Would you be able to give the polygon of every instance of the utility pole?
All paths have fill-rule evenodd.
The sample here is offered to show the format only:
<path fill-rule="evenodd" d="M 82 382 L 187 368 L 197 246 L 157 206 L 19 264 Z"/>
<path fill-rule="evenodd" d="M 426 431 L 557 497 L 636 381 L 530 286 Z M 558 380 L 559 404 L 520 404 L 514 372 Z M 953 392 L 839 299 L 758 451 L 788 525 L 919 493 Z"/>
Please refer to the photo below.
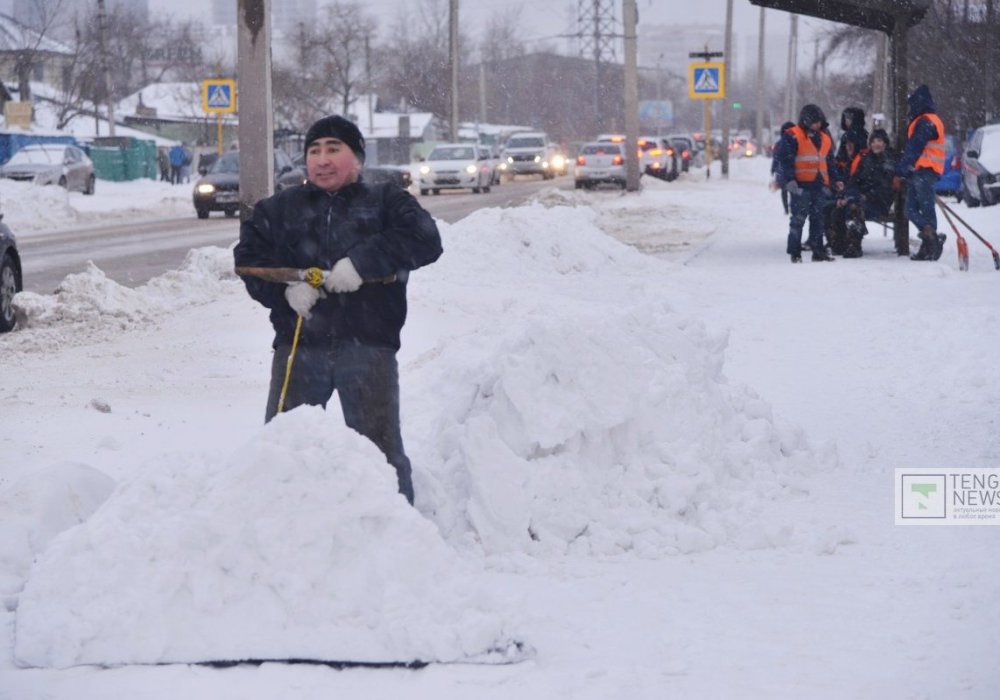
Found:
<path fill-rule="evenodd" d="M 273 151 L 273 122 L 271 68 L 271 0 L 238 0 L 237 26 L 238 32 L 238 72 L 241 84 L 254 87 L 239 93 L 239 111 L 238 134 L 241 164 L 239 178 L 240 212 L 241 222 L 249 220 L 256 202 L 271 195 L 273 191 L 274 156 Z"/>
<path fill-rule="evenodd" d="M 984 36 L 988 38 L 985 42 L 986 57 L 982 64 L 984 81 L 984 99 L 985 123 L 991 123 L 998 113 L 994 105 L 996 98 L 996 81 L 994 73 L 996 69 L 996 63 L 998 55 L 996 38 L 998 34 L 997 20 L 995 12 L 994 0 L 987 0 L 985 20 L 986 24 Z"/>
<path fill-rule="evenodd" d="M 797 53 L 798 15 L 791 13 L 790 22 L 790 36 L 788 49 L 787 68 L 786 81 L 787 79 L 785 111 L 785 120 L 790 120 L 795 121 L 794 116 L 796 113 L 796 104 L 798 100 L 797 93 Z"/>
<path fill-rule="evenodd" d="M 110 70 L 106 47 L 106 16 L 104 0 L 98 0 L 98 35 L 103 85 L 107 102 L 107 108 L 109 128 L 109 134 L 112 138 L 116 135 L 114 103 L 111 88 Z"/>
<path fill-rule="evenodd" d="M 449 60 L 451 77 L 450 132 L 450 139 L 453 143 L 458 141 L 458 121 L 459 117 L 458 90 L 459 62 L 458 29 L 458 0 L 450 0 L 449 5 Z"/>
<path fill-rule="evenodd" d="M 756 82 L 757 104 L 755 128 L 755 134 L 760 148 L 764 147 L 764 111 L 765 107 L 764 92 L 765 52 L 765 7 L 760 7 L 759 12 L 757 78 Z"/>
<path fill-rule="evenodd" d="M 724 179 L 728 179 L 729 173 L 731 100 L 724 96 L 721 103 L 722 111 L 722 151 L 721 174 Z M 732 34 L 733 0 L 727 0 L 726 9 L 726 16 L 724 50 L 725 73 L 731 75 L 732 47 Z"/>
<path fill-rule="evenodd" d="M 638 157 L 638 94 L 636 26 L 638 22 L 636 0 L 623 0 L 623 20 L 625 72 L 624 100 L 626 147 L 626 190 L 632 192 L 639 191 L 640 171 Z"/>

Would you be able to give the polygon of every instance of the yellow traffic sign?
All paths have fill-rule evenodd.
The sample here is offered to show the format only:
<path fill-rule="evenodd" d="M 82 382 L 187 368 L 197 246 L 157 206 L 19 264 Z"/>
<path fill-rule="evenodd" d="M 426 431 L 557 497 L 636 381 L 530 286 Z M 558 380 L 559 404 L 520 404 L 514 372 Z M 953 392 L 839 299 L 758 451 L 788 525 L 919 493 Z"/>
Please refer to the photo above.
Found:
<path fill-rule="evenodd" d="M 207 79 L 202 81 L 202 97 L 203 111 L 210 113 L 234 113 L 236 109 L 236 82 L 231 79 Z"/>
<path fill-rule="evenodd" d="M 694 99 L 721 98 L 725 97 L 724 72 L 724 64 L 715 62 L 689 64 L 689 97 Z"/>

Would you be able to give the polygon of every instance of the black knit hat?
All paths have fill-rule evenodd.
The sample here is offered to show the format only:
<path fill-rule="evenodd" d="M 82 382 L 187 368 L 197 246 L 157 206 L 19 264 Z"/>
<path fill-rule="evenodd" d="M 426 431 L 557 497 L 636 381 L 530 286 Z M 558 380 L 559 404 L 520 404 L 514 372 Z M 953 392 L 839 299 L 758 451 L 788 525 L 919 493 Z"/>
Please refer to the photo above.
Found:
<path fill-rule="evenodd" d="M 799 116 L 799 125 L 807 129 L 811 124 L 818 122 L 822 124 L 827 121 L 821 108 L 814 104 L 806 104 L 802 109 Z"/>
<path fill-rule="evenodd" d="M 334 138 L 341 141 L 350 148 L 362 163 L 365 159 L 365 139 L 356 125 L 352 122 L 339 115 L 331 115 L 318 120 L 309 128 L 306 134 L 304 145 L 306 152 L 312 143 L 322 138 Z"/>

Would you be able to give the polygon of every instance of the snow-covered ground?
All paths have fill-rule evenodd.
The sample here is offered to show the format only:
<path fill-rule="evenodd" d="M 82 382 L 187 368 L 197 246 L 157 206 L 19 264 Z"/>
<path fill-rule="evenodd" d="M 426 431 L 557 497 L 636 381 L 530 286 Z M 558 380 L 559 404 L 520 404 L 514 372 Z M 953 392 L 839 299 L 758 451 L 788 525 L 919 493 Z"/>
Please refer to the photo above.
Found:
<path fill-rule="evenodd" d="M 228 249 L 194 250 L 185 266 L 133 291 L 110 282 L 96 269 L 66 279 L 58 296 L 20 295 L 28 327 L 0 338 L 3 414 L 0 423 L 0 699 L 441 698 L 721 698 L 984 699 L 1000 698 L 1000 527 L 894 526 L 893 477 L 895 467 L 997 467 L 1000 463 L 997 289 L 1000 279 L 984 246 L 970 239 L 971 271 L 958 272 L 952 233 L 939 263 L 918 263 L 897 257 L 880 228 L 872 228 L 863 259 L 791 266 L 783 251 L 787 222 L 767 184 L 766 160 L 734 161 L 732 177 L 648 183 L 639 195 L 548 190 L 527 206 L 482 211 L 442 230 L 446 255 L 410 278 L 410 313 L 400 355 L 404 435 L 415 470 L 416 511 L 394 492 L 392 471 L 373 447 L 343 427 L 339 409 L 298 409 L 262 426 L 270 360 L 268 319 L 232 275 Z M 170 216 L 173 189 L 147 182 L 125 198 L 84 202 L 98 216 Z M 218 669 L 187 662 L 244 659 L 438 660 L 423 668 L 349 668 L 269 662 Z M 959 208 L 963 217 L 1000 245 L 1000 208 Z M 32 205 L 2 190 L 3 206 L 16 231 Z"/>

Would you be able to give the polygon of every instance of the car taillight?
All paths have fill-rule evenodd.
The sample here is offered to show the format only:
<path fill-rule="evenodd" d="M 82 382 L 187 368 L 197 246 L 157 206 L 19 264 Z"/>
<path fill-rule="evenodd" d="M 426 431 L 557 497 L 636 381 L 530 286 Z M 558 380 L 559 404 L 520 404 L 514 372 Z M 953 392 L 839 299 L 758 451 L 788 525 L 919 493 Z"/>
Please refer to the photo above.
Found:
<path fill-rule="evenodd" d="M 960 169 L 961 165 L 961 159 L 957 154 L 953 159 L 951 163 L 951 169 Z"/>
<path fill-rule="evenodd" d="M 586 164 L 586 162 L 585 157 L 582 155 L 578 155 L 576 159 L 576 164 L 582 166 Z"/>
<path fill-rule="evenodd" d="M 682 151 L 682 157 L 686 159 L 690 157 L 690 153 L 689 150 L 686 149 Z"/>
<path fill-rule="evenodd" d="M 622 165 L 623 163 L 623 157 L 620 155 L 615 155 L 612 160 L 612 164 L 615 165 Z"/>
<path fill-rule="evenodd" d="M 673 149 L 667 149 L 666 153 L 670 156 L 673 156 L 675 152 Z"/>

